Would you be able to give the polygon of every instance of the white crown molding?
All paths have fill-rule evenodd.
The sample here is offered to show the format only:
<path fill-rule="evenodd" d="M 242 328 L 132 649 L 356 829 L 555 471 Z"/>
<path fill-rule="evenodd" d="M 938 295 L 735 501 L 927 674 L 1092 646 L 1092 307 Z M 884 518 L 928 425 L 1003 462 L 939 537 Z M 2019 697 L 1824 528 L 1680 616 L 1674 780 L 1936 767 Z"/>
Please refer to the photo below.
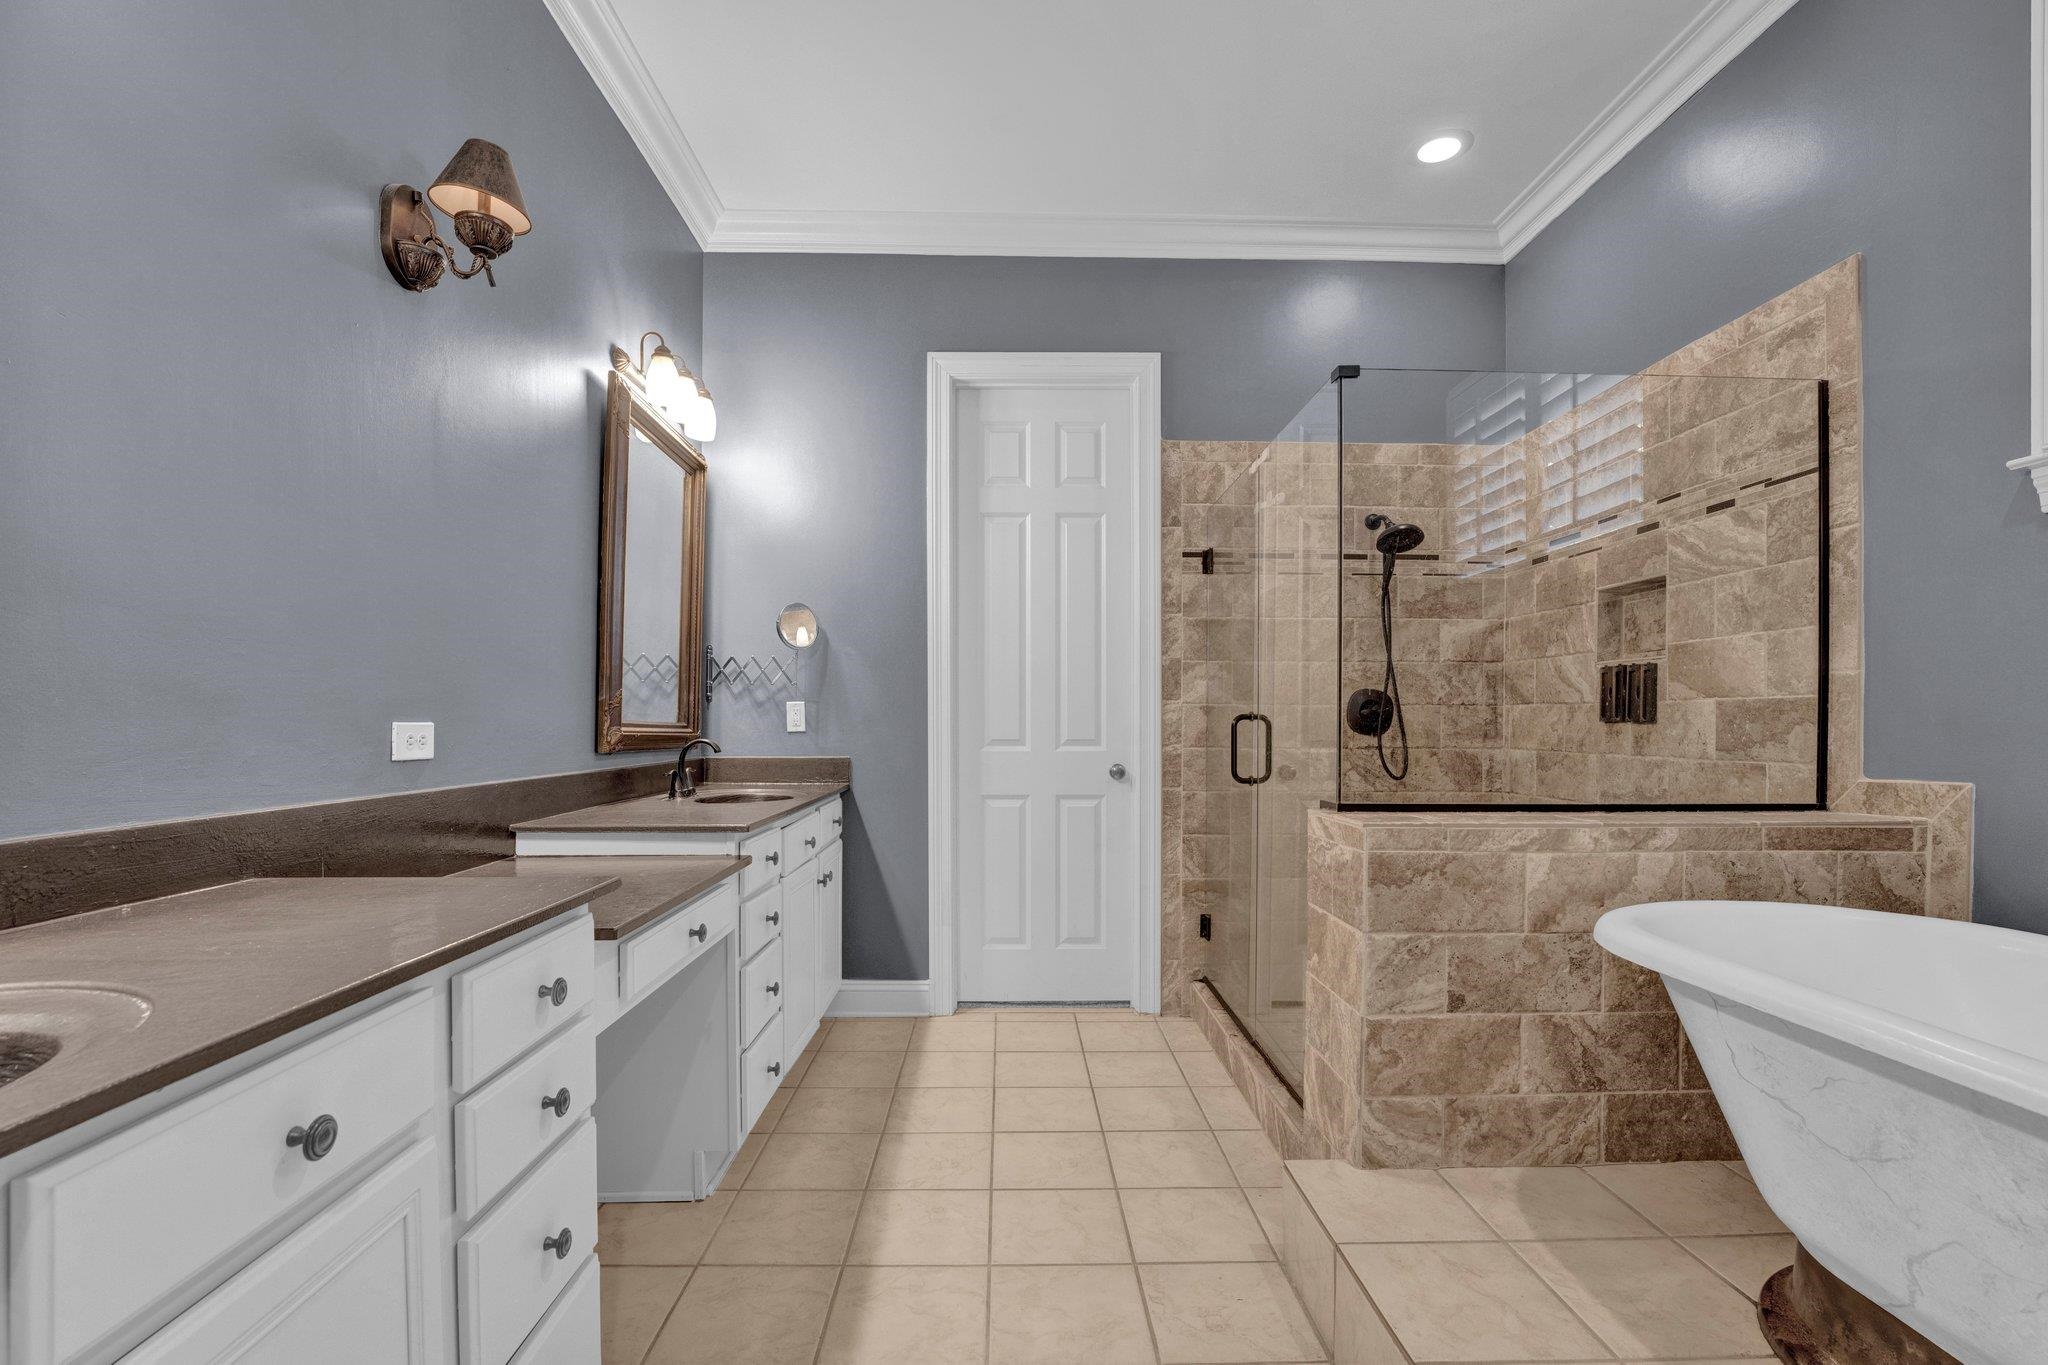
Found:
<path fill-rule="evenodd" d="M 1509 206 L 1496 223 L 1501 259 L 1510 261 L 1537 235 L 1797 2 L 1793 0 L 1721 0 L 1700 14 Z"/>
<path fill-rule="evenodd" d="M 1598 180 L 1798 0 L 1719 0 L 1695 19 L 1490 225 L 1403 225 L 1199 215 L 1031 215 L 992 213 L 739 210 L 724 206 L 609 0 L 544 0 L 705 251 L 745 252 L 1388 261 L 1504 264 Z"/>
<path fill-rule="evenodd" d="M 1498 235 L 1492 227 L 1385 226 L 1339 222 L 1195 215 L 1110 216 L 979 213 L 726 210 L 705 246 L 714 251 L 1016 256 L 1419 261 L 1500 264 Z"/>
<path fill-rule="evenodd" d="M 544 0 L 545 4 L 700 244 L 709 242 L 726 210 L 665 99 L 661 95 L 610 0 Z"/>

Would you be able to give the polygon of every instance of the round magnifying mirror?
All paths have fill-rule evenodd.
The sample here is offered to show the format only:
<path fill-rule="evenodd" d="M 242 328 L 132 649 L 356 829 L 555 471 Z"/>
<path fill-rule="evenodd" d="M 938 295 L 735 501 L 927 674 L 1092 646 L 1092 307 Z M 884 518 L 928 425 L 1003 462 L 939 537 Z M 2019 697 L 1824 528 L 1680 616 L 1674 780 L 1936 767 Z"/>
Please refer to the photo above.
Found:
<path fill-rule="evenodd" d="M 792 603 L 782 609 L 777 618 L 776 627 L 779 635 L 783 642 L 797 649 L 807 648 L 816 642 L 819 630 L 816 614 L 810 607 L 801 603 Z"/>

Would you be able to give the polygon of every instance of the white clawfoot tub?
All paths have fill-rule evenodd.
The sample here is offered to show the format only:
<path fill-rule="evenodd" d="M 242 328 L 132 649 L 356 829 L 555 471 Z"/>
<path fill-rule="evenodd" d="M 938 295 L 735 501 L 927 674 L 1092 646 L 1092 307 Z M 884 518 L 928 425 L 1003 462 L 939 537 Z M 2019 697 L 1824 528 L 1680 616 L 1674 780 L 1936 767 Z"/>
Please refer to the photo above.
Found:
<path fill-rule="evenodd" d="M 1611 911 L 1597 922 L 1595 940 L 1618 956 L 1660 972 L 1760 1191 L 1814 1259 L 1857 1291 L 1969 1365 L 2040 1365 L 2048 1360 L 2048 937 L 1965 923 L 1810 905 L 1703 901 L 1652 904 Z"/>

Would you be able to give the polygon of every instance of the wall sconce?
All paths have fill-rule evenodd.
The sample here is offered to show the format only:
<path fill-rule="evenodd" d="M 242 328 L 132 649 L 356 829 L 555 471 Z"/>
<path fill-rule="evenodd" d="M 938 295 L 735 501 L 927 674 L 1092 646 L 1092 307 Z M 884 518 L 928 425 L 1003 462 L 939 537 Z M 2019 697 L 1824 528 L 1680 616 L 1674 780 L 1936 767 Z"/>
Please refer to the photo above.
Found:
<path fill-rule="evenodd" d="M 716 433 L 715 406 L 707 389 L 666 345 L 665 338 L 657 331 L 649 331 L 641 336 L 639 370 L 650 401 L 662 409 L 687 437 L 700 441 L 714 440 Z M 651 354 L 647 349 L 648 338 L 656 338 L 657 344 Z"/>
<path fill-rule="evenodd" d="M 473 138 L 466 141 L 424 195 L 409 184 L 386 184 L 380 197 L 379 236 L 386 265 L 401 287 L 420 293 L 435 287 L 445 270 L 464 280 L 482 272 L 491 286 L 496 287 L 491 263 L 509 251 L 515 240 L 533 227 L 507 153 L 494 143 Z M 468 270 L 455 264 L 453 249 L 439 236 L 429 202 L 451 217 L 457 238 L 472 254 Z"/>

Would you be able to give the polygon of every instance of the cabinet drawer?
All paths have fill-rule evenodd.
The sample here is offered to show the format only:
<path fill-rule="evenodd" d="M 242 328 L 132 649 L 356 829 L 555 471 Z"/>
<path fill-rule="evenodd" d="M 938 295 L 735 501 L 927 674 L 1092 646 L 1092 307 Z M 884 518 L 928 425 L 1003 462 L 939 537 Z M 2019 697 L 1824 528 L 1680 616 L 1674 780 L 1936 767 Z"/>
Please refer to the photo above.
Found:
<path fill-rule="evenodd" d="M 784 1073 L 782 1028 L 783 1016 L 779 1013 L 770 1019 L 761 1032 L 741 1054 L 741 1080 L 744 1129 L 750 1133 L 779 1084 Z"/>
<path fill-rule="evenodd" d="M 650 926 L 619 941 L 620 995 L 622 1007 L 644 995 L 735 929 L 738 915 L 738 894 L 729 880 L 709 893 L 676 910 Z"/>
<path fill-rule="evenodd" d="M 753 861 L 741 871 L 741 893 L 743 897 L 749 897 L 773 883 L 781 874 L 784 859 L 782 826 L 761 831 L 742 839 L 738 846 L 739 853 L 750 857 Z"/>
<path fill-rule="evenodd" d="M 594 938 L 588 913 L 579 913 L 558 927 L 453 978 L 453 1078 L 456 1091 L 467 1092 L 580 1012 L 594 1000 Z"/>
<path fill-rule="evenodd" d="M 593 1258 L 586 1260 L 513 1359 L 512 1365 L 588 1365 L 600 1359 L 602 1334 L 598 1261 Z"/>
<path fill-rule="evenodd" d="M 597 1209 L 595 1121 L 585 1117 L 553 1153 L 519 1183 L 491 1213 L 473 1227 L 457 1244 L 459 1354 L 464 1365 L 504 1365 L 589 1256 L 596 1239 Z M 544 1243 L 568 1236 L 566 1254 Z"/>
<path fill-rule="evenodd" d="M 820 849 L 839 841 L 842 835 L 844 826 L 844 811 L 842 798 L 834 797 L 820 807 L 819 814 L 821 832 Z"/>
<path fill-rule="evenodd" d="M 310 1042 L 156 1116 L 12 1182 L 13 1265 L 17 1278 L 15 1340 L 23 1345 L 22 1365 L 73 1360 L 186 1284 L 217 1268 L 222 1257 L 303 1202 L 350 1176 L 364 1157 L 402 1133 L 433 1106 L 439 1085 L 435 1055 L 443 1037 L 438 995 L 422 991 Z M 325 1115 L 332 1123 L 332 1143 L 311 1160 L 302 1135 Z"/>
<path fill-rule="evenodd" d="M 124 1365 L 213 1365 L 289 1361 L 296 1365 L 349 1365 L 362 1360 L 417 1365 L 443 1359 L 444 1266 L 447 1258 L 437 1144 L 421 1140 L 122 1359 Z"/>
<path fill-rule="evenodd" d="M 586 1017 L 456 1105 L 454 1116 L 457 1211 L 466 1219 L 484 1208 L 557 1139 L 572 1130 L 579 1116 L 589 1111 L 595 1096 L 595 1025 Z M 558 1115 L 554 1102 L 567 1090 L 567 1102 Z"/>
<path fill-rule="evenodd" d="M 742 1028 L 742 1039 L 750 1041 L 758 1035 L 763 1025 L 782 1008 L 786 993 L 783 982 L 785 941 L 778 938 L 742 968 L 740 977 Z"/>
<path fill-rule="evenodd" d="M 823 844 L 822 830 L 824 822 L 821 810 L 814 809 L 783 826 L 785 871 L 792 870 L 810 861 Z"/>
<path fill-rule="evenodd" d="M 779 881 L 770 884 L 766 889 L 744 902 L 741 908 L 740 924 L 741 958 L 750 958 L 769 942 L 781 934 L 784 920 L 782 888 Z"/>

